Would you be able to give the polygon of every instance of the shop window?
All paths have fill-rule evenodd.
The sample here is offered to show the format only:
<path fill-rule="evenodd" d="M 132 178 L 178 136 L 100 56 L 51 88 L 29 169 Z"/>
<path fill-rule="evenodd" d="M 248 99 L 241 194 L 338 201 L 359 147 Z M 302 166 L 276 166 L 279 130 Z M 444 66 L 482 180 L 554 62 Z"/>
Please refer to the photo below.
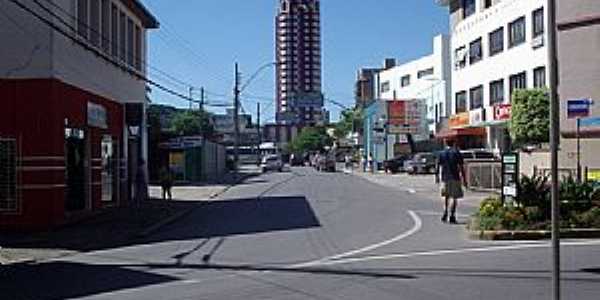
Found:
<path fill-rule="evenodd" d="M 16 141 L 13 139 L 0 139 L 0 212 L 11 212 L 17 210 L 17 175 L 16 152 Z"/>

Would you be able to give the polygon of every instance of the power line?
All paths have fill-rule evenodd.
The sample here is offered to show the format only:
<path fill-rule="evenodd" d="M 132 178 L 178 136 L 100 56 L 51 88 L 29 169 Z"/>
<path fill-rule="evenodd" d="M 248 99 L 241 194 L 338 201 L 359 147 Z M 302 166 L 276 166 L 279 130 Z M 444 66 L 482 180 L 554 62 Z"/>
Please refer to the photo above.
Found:
<path fill-rule="evenodd" d="M 128 73 L 134 77 L 147 83 L 169 94 L 191 102 L 199 103 L 199 101 L 168 88 L 161 84 L 155 81 L 150 79 L 136 71 L 119 63 L 114 61 L 114 59 L 93 46 L 91 46 L 68 33 L 62 28 L 58 26 L 51 21 L 45 18 L 31 8 L 16 0 L 8 0 L 24 11 L 30 14 L 54 30 L 80 46 L 85 50 L 91 52 L 118 68 Z M 52 16 L 59 20 L 62 24 L 75 31 L 73 27 L 61 17 L 56 14 L 36 0 L 34 0 L 35 3 Z"/>

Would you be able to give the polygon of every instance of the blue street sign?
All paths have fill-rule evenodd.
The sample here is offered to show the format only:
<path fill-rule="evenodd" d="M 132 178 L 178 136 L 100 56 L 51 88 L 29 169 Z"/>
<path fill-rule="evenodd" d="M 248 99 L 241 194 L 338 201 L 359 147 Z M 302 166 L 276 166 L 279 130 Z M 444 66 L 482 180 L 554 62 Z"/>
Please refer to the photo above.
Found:
<path fill-rule="evenodd" d="M 589 116 L 590 112 L 590 106 L 593 102 L 589 99 L 575 99 L 571 100 L 567 100 L 567 112 L 568 118 L 578 118 L 585 117 Z"/>
<path fill-rule="evenodd" d="M 600 127 L 600 117 L 590 117 L 588 118 L 582 118 L 580 121 L 580 126 L 583 127 Z"/>

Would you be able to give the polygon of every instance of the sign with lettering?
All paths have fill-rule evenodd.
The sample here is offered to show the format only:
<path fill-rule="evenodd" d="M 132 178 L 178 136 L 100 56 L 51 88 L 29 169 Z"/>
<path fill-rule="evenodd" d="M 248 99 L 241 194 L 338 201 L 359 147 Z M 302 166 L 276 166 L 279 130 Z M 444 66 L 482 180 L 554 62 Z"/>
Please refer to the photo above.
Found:
<path fill-rule="evenodd" d="M 590 113 L 590 107 L 592 103 L 593 102 L 589 99 L 576 99 L 572 100 L 568 100 L 567 103 L 567 114 L 569 119 L 588 117 Z"/>
<path fill-rule="evenodd" d="M 482 124 L 484 121 L 485 123 L 485 116 L 484 109 L 482 108 L 478 109 L 477 109 L 470 111 L 469 116 L 469 121 L 470 125 L 474 126 Z"/>
<path fill-rule="evenodd" d="M 502 104 L 494 106 L 494 120 L 499 121 L 509 120 L 511 118 L 512 114 L 512 105 L 510 104 Z"/>
<path fill-rule="evenodd" d="M 387 102 L 388 108 L 388 133 L 393 134 L 418 134 L 426 130 L 427 123 L 425 116 L 426 113 L 424 104 L 419 100 L 397 100 Z"/>
<path fill-rule="evenodd" d="M 88 102 L 87 109 L 87 122 L 89 126 L 103 129 L 107 129 L 108 125 L 107 118 L 107 112 L 105 107 L 96 103 Z"/>

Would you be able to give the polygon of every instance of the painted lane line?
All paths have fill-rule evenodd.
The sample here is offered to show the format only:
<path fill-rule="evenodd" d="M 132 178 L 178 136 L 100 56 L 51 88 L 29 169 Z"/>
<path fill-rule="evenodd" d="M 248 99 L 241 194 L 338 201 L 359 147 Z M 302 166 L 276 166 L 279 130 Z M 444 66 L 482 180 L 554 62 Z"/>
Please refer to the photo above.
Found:
<path fill-rule="evenodd" d="M 373 256 L 368 256 L 356 258 L 349 258 L 322 262 L 318 265 L 327 266 L 354 263 L 358 262 L 373 261 L 378 261 L 395 259 L 430 256 L 437 256 L 470 253 L 479 253 L 503 251 L 516 250 L 543 248 L 550 248 L 550 243 L 534 243 L 532 244 L 525 244 L 501 246 L 456 249 L 446 250 L 441 250 L 418 252 L 400 254 L 396 254 Z M 567 242 L 562 243 L 561 246 L 565 247 L 590 246 L 596 246 L 600 245 L 600 240 L 595 240 L 593 241 Z"/>
<path fill-rule="evenodd" d="M 414 211 L 410 210 L 408 212 L 412 219 L 414 223 L 413 227 L 407 231 L 399 235 L 392 238 L 376 244 L 374 244 L 361 248 L 338 254 L 326 257 L 314 261 L 293 265 L 289 267 L 293 268 L 299 268 L 320 265 L 324 263 L 329 261 L 342 259 L 351 256 L 374 250 L 391 244 L 399 241 L 403 239 L 407 238 L 421 230 L 423 225 L 421 219 Z"/>

